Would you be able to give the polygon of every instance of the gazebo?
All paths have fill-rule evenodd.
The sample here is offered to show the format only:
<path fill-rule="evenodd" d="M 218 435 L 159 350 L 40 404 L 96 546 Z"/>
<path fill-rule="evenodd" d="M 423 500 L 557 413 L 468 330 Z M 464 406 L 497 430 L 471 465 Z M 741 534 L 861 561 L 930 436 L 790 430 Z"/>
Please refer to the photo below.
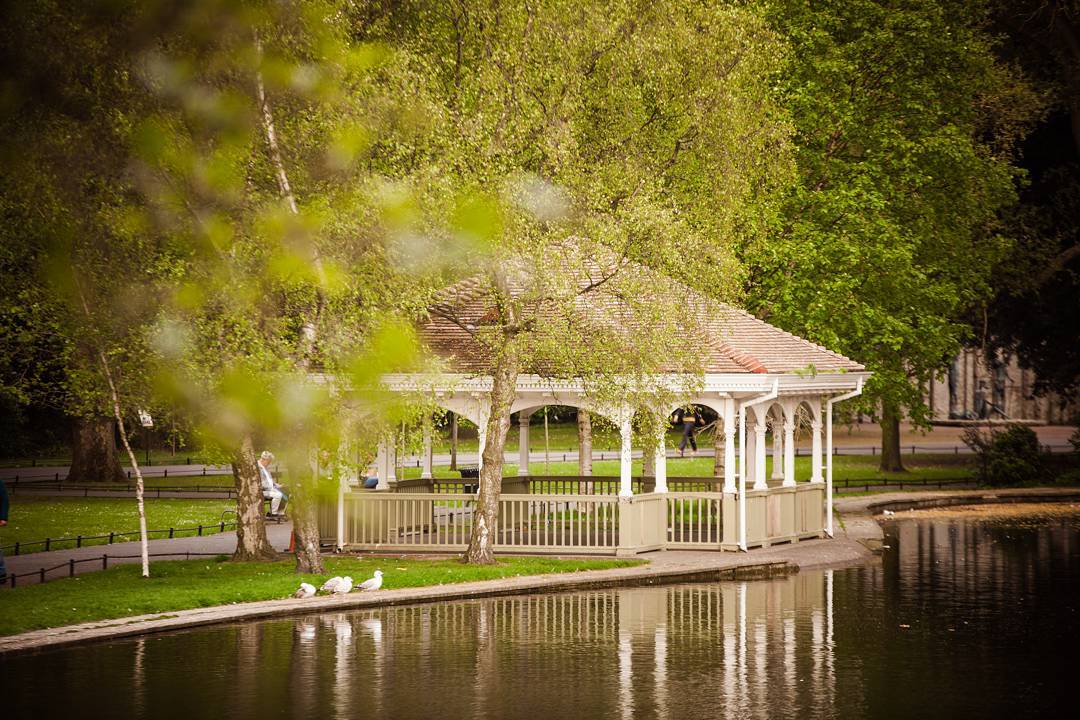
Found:
<path fill-rule="evenodd" d="M 663 416 L 688 403 L 709 408 L 718 416 L 717 432 L 722 433 L 723 475 L 719 478 L 668 478 L 663 437 L 656 444 L 653 479 L 632 476 L 634 408 L 627 403 L 595 401 L 581 380 L 520 374 L 511 411 L 519 416 L 519 476 L 504 478 L 495 548 L 504 551 L 630 555 L 651 550 L 679 547 L 739 550 L 832 535 L 832 409 L 835 403 L 859 395 L 868 374 L 860 363 L 761 321 L 743 310 L 696 295 L 705 374 L 694 382 L 692 394 L 680 396 L 672 407 L 656 408 Z M 324 527 L 337 527 L 332 541 L 340 548 L 399 550 L 463 550 L 468 541 L 474 488 L 466 481 L 434 479 L 430 431 L 425 431 L 420 480 L 397 478 L 394 442 L 382 442 L 376 459 L 378 486 L 374 491 L 342 486 L 334 524 L 328 516 Z M 444 361 L 444 371 L 435 375 L 387 375 L 382 380 L 391 391 L 426 394 L 435 404 L 477 424 L 482 457 L 492 382 L 485 355 L 460 321 L 434 311 L 421 329 L 422 342 Z M 608 419 L 620 430 L 619 477 L 537 477 L 529 474 L 529 417 L 548 404 L 582 408 Z M 449 295 L 464 314 L 483 315 L 483 280 L 476 278 L 458 284 Z M 796 417 L 808 420 L 811 440 L 809 473 L 796 473 Z M 773 473 L 766 477 L 767 431 L 772 428 Z M 685 377 L 657 376 L 656 382 L 678 387 Z"/>

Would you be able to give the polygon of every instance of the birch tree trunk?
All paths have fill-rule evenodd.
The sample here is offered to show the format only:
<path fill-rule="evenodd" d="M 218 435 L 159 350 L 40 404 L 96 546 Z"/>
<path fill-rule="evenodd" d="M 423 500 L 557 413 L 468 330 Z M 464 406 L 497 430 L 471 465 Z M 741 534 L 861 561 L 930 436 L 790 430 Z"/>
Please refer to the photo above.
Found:
<path fill-rule="evenodd" d="M 307 469 L 295 468 L 303 471 L 294 475 L 295 480 L 292 487 L 293 525 L 296 542 L 296 573 L 320 573 L 324 571 L 320 551 L 320 536 L 315 503 L 317 478 Z M 292 214 L 299 215 L 298 205 L 287 174 L 278 142 L 271 106 L 267 96 L 261 70 L 256 70 L 256 89 L 261 115 L 261 121 L 280 194 Z M 325 300 L 320 286 L 316 286 L 316 301 L 313 313 L 305 319 L 301 331 L 302 348 L 299 366 L 308 371 L 318 340 L 318 324 Z M 312 258 L 312 265 L 320 282 L 325 278 L 319 250 L 315 247 Z M 261 59 L 262 51 L 261 41 L 256 34 L 255 47 Z"/>
<path fill-rule="evenodd" d="M 486 443 L 482 451 L 483 463 L 480 471 L 479 488 L 469 545 L 465 554 L 465 562 L 473 564 L 491 564 L 495 563 L 494 544 L 497 530 L 499 499 L 501 492 L 505 443 L 511 420 L 511 408 L 516 392 L 516 385 L 519 372 L 519 360 L 512 340 L 504 346 L 503 351 L 497 356 L 490 399 L 490 414 L 487 423 Z"/>
<path fill-rule="evenodd" d="M 318 479 L 310 468 L 301 466 L 295 467 L 290 466 L 290 475 L 295 481 L 289 486 L 291 510 L 295 540 L 296 574 L 320 574 L 325 572 L 321 551 L 317 512 L 317 495 L 316 491 Z"/>
<path fill-rule="evenodd" d="M 268 540 L 263 513 L 263 500 L 260 475 L 252 437 L 249 433 L 243 437 L 240 447 L 232 461 L 232 468 L 237 495 L 237 525 L 236 529 L 237 545 L 232 557 L 233 561 L 271 561 L 277 559 L 277 553 Z"/>
<path fill-rule="evenodd" d="M 141 559 L 141 577 L 149 577 L 148 544 L 144 499 L 144 483 L 139 464 L 128 440 L 117 388 L 114 382 L 109 362 L 104 350 L 98 347 L 96 353 L 108 385 L 113 413 L 122 442 L 135 474 L 136 484 L 136 501 L 139 520 Z M 86 319 L 92 324 L 93 317 L 86 298 L 76 276 L 74 282 Z"/>

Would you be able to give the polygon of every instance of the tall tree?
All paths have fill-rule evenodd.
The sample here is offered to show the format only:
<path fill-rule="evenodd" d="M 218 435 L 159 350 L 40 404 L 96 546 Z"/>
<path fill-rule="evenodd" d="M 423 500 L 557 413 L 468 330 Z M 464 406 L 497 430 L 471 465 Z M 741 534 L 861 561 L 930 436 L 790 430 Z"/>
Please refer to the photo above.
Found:
<path fill-rule="evenodd" d="M 327 457 L 336 456 L 358 408 L 350 405 L 350 380 L 364 349 L 376 348 L 368 334 L 391 315 L 423 301 L 423 294 L 406 291 L 416 280 L 389 267 L 382 238 L 399 224 L 407 198 L 373 171 L 373 147 L 393 147 L 408 105 L 393 57 L 347 40 L 342 9 L 333 3 L 212 3 L 177 7 L 167 31 L 138 59 L 137 72 L 158 104 L 132 131 L 146 226 L 168 239 L 176 253 L 172 291 L 154 339 L 163 359 L 158 379 L 163 394 L 197 414 L 203 433 L 232 460 L 240 497 L 241 532 L 237 558 L 271 557 L 262 526 L 256 450 L 272 446 L 288 470 L 299 573 L 322 570 L 315 506 Z"/>
<path fill-rule="evenodd" d="M 116 453 L 114 408 L 99 353 L 113 366 L 125 413 L 147 400 L 138 369 L 141 346 L 138 336 L 152 312 L 145 296 L 157 273 L 156 248 L 124 229 L 122 220 L 132 183 L 127 171 L 126 128 L 130 112 L 141 104 L 141 93 L 126 72 L 133 24 L 120 5 L 89 3 L 67 8 L 45 1 L 6 5 L 0 23 L 0 57 L 10 72 L 0 113 L 0 153 L 5 169 L 0 185 L 5 255 L 5 314 L 5 354 L 25 370 L 35 356 L 41 358 L 32 372 L 10 378 L 26 399 L 61 407 L 73 418 L 71 481 L 118 481 L 124 478 Z M 44 357 L 33 349 L 49 348 Z M 85 297 L 76 292 L 76 279 Z"/>
<path fill-rule="evenodd" d="M 899 423 L 904 414 L 919 425 L 928 421 L 920 389 L 956 353 L 968 330 L 963 313 L 989 294 L 988 272 L 1011 244 L 1001 233 L 1000 212 L 1015 202 L 1019 172 L 1013 164 L 1014 145 L 1040 109 L 1040 98 L 1013 68 L 996 60 L 985 4 L 962 1 L 917 0 L 900 4 L 853 0 L 810 5 L 800 0 L 777 0 L 766 4 L 766 14 L 792 48 L 782 82 L 783 99 L 796 125 L 798 180 L 785 203 L 784 222 L 768 241 L 744 245 L 742 255 L 748 267 L 747 298 L 760 317 L 859 359 L 874 374 L 866 387 L 864 406 L 879 417 L 883 435 L 882 470 L 900 470 Z"/>
<path fill-rule="evenodd" d="M 403 2 L 355 14 L 356 37 L 383 41 L 407 54 L 416 89 L 436 111 L 429 136 L 405 148 L 418 169 L 409 172 L 421 198 L 435 207 L 445 185 L 461 188 L 477 201 L 448 222 L 463 235 L 476 237 L 478 248 L 456 272 L 476 277 L 441 297 L 433 308 L 481 343 L 493 378 L 476 514 L 466 560 L 492 563 L 505 439 L 518 375 L 523 371 L 617 381 L 617 377 L 643 376 L 663 362 L 676 366 L 681 359 L 663 353 L 680 329 L 679 297 L 671 298 L 643 268 L 657 269 L 717 295 L 728 295 L 739 277 L 730 243 L 763 236 L 773 215 L 772 195 L 788 180 L 787 125 L 768 96 L 781 48 L 774 34 L 751 12 L 704 2 L 614 3 L 603 6 L 551 0 L 517 4 L 478 1 L 453 3 Z M 637 324 L 650 328 L 630 339 L 601 322 L 581 323 L 577 312 L 584 295 L 623 301 Z M 455 312 L 464 297 L 487 308 L 480 318 Z"/>

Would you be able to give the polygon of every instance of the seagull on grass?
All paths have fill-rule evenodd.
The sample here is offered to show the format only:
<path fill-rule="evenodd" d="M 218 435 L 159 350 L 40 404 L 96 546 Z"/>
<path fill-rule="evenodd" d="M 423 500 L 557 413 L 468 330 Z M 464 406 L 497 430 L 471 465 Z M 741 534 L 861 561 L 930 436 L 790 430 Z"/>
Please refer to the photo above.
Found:
<path fill-rule="evenodd" d="M 316 588 L 308 583 L 304 582 L 301 583 L 299 589 L 293 594 L 293 598 L 304 599 L 312 597 L 316 594 Z"/>
<path fill-rule="evenodd" d="M 374 591 L 379 589 L 381 587 L 383 574 L 381 570 L 376 570 L 373 577 L 365 581 L 358 586 L 358 589 L 362 592 Z"/>
<path fill-rule="evenodd" d="M 344 577 L 337 576 L 327 580 L 320 589 L 331 594 L 341 594 L 350 592 L 353 587 L 353 583 L 352 578 L 348 576 Z"/>

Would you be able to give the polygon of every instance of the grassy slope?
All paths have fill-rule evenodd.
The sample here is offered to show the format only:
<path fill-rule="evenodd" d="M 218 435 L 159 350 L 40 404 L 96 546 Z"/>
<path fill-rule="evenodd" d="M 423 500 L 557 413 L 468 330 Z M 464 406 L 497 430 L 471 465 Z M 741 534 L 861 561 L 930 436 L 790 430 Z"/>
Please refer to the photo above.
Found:
<path fill-rule="evenodd" d="M 383 570 L 385 589 L 434 585 L 519 576 L 632 566 L 642 561 L 536 558 L 504 558 L 496 566 L 471 566 L 452 560 L 335 557 L 326 559 L 326 576 L 299 576 L 293 573 L 293 560 L 271 563 L 235 563 L 219 560 L 166 561 L 153 563 L 149 580 L 140 578 L 138 565 L 126 565 L 73 578 L 0 591 L 0 636 L 100 619 L 288 597 L 305 580 L 317 586 L 332 575 L 349 575 L 357 582 L 372 576 L 374 569 Z"/>
<path fill-rule="evenodd" d="M 9 525 L 0 528 L 0 545 L 79 535 L 95 535 L 138 530 L 138 519 L 135 501 L 129 498 L 49 498 L 15 493 L 11 498 Z M 235 500 L 148 499 L 146 503 L 147 529 L 163 529 L 215 524 L 221 522 L 223 509 L 235 509 Z M 74 547 L 73 543 L 52 544 L 51 549 Z M 27 549 L 28 553 L 44 549 L 36 546 Z M 135 540 L 138 536 L 130 536 L 124 540 Z M 151 535 L 155 539 L 163 535 Z"/>

